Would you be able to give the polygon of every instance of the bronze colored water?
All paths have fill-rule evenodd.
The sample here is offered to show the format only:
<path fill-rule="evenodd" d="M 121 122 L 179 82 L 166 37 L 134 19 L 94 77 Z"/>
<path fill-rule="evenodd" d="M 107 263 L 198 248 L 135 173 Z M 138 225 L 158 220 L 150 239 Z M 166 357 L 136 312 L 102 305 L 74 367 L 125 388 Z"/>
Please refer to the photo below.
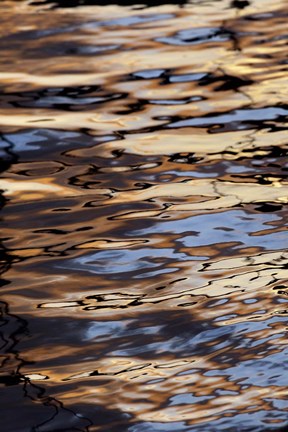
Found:
<path fill-rule="evenodd" d="M 287 165 L 287 5 L 285 0 L 209 0 L 173 3 L 161 1 L 133 5 L 124 2 L 44 0 L 21 1 L 9 0 L 0 2 L 0 46 L 1 214 L 1 407 L 0 432 L 230 432 L 286 430 L 288 424 L 287 271 L 288 264 L 287 207 L 288 198 Z"/>

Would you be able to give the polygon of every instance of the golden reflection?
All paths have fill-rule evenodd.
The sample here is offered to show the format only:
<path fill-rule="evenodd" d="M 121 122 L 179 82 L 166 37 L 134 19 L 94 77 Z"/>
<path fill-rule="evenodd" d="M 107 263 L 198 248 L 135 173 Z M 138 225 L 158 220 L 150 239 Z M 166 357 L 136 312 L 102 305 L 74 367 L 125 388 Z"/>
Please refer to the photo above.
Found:
<path fill-rule="evenodd" d="M 1 337 L 3 341 L 0 385 L 8 391 L 4 408 L 10 421 L 7 430 L 59 430 L 120 431 L 200 430 L 255 430 L 287 425 L 286 333 L 287 309 L 287 219 L 284 205 L 288 203 L 287 164 L 287 136 L 286 5 L 283 0 L 187 2 L 183 5 L 158 3 L 142 8 L 119 5 L 90 5 L 74 0 L 78 7 L 69 7 L 61 1 L 10 1 L 0 3 L 0 76 L 1 176 L 0 180 L 2 233 L 1 240 Z M 16 400 L 19 419 L 10 413 Z"/>

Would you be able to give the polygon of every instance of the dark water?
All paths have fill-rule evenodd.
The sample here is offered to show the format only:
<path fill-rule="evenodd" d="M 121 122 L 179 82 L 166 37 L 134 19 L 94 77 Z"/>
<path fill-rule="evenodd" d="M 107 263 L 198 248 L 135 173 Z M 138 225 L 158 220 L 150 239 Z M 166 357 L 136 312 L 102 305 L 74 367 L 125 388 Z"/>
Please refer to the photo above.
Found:
<path fill-rule="evenodd" d="M 1 214 L 1 401 L 0 432 L 205 432 L 284 431 L 288 423 L 287 270 L 287 113 L 287 3 L 283 0 L 160 2 L 129 6 L 128 0 L 112 6 L 103 1 L 13 1 L 0 2 L 0 46 Z"/>

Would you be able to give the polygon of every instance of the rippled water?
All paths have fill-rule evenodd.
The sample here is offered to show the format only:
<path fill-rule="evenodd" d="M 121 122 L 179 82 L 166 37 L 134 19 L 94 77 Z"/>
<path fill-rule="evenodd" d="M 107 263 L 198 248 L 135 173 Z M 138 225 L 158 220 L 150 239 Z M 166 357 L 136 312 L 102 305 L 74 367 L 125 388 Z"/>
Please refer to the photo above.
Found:
<path fill-rule="evenodd" d="M 1 209 L 2 294 L 1 301 L 1 432 L 188 432 L 284 431 L 288 423 L 287 272 L 287 152 L 287 3 L 283 0 L 214 0 L 170 2 L 159 1 L 131 6 L 127 0 L 113 6 L 97 0 L 13 1 L 0 2 L 0 93 Z"/>

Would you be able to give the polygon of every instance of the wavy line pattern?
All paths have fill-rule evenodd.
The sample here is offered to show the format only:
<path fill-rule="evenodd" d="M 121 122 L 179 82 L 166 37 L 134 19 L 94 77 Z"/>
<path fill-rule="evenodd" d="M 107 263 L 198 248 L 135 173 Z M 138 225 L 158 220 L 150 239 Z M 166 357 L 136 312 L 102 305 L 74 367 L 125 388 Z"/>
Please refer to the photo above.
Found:
<path fill-rule="evenodd" d="M 2 432 L 241 432 L 284 431 L 288 423 L 287 272 L 287 205 L 288 201 L 287 162 L 287 6 L 285 0 L 237 0 L 145 1 L 135 5 L 127 1 L 108 2 L 81 0 L 13 0 L 0 3 L 0 137 L 1 247 L 0 392 L 3 397 Z"/>

